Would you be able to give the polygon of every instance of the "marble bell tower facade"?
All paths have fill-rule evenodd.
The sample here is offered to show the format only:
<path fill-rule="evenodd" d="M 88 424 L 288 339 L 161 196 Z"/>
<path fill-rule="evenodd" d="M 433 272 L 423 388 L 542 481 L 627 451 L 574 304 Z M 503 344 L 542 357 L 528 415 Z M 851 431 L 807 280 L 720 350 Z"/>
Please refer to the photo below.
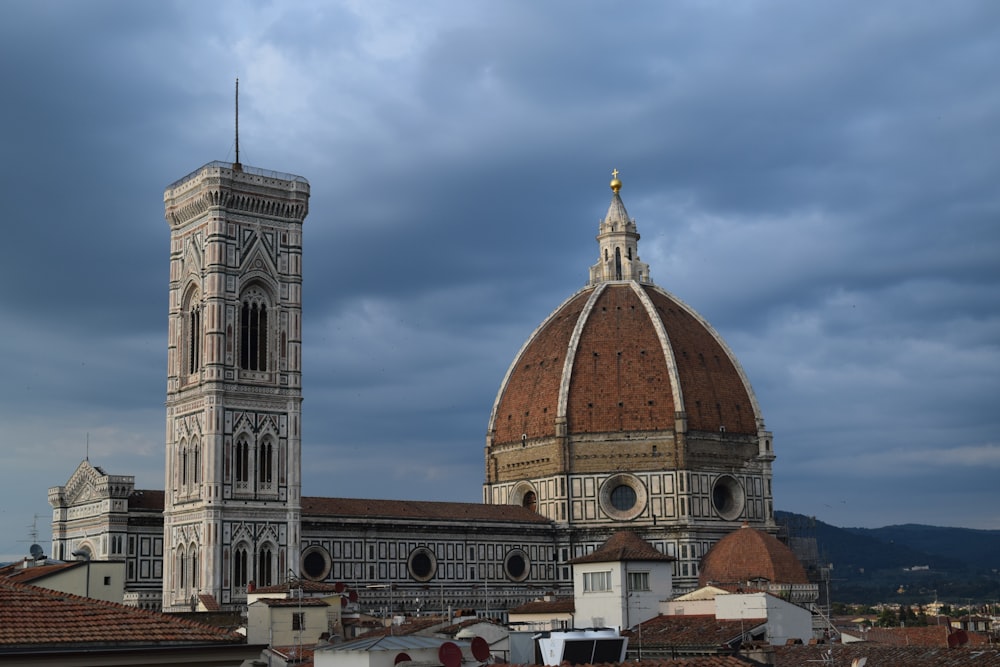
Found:
<path fill-rule="evenodd" d="M 169 186 L 164 193 L 165 216 L 170 227 L 170 266 L 163 569 L 163 609 L 169 611 L 191 609 L 200 595 L 211 595 L 225 608 L 245 604 L 247 588 L 277 583 L 298 572 L 301 504 L 302 224 L 308 212 L 310 185 L 304 178 L 225 162 L 211 162 Z"/>

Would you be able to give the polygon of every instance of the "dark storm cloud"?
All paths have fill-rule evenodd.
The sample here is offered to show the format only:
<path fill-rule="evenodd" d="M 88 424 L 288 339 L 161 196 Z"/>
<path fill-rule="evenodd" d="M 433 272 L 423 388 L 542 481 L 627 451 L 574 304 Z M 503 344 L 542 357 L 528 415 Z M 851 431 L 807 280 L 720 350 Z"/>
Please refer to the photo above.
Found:
<path fill-rule="evenodd" d="M 114 473 L 137 474 L 139 486 L 161 487 L 168 238 L 162 207 L 163 187 L 212 159 L 235 159 L 232 84 L 241 78 L 241 162 L 307 176 L 313 189 L 305 232 L 304 467 L 305 493 L 469 500 L 480 498 L 485 425 L 500 382 L 515 352 L 538 323 L 584 282 L 596 254 L 597 221 L 607 211 L 609 169 L 622 168 L 624 202 L 642 232 L 640 252 L 657 282 L 700 311 L 727 338 L 753 382 L 776 442 L 775 487 L 778 505 L 844 525 L 920 521 L 996 528 L 995 493 L 984 481 L 1000 467 L 994 397 L 1000 394 L 999 237 L 1000 103 L 994 79 L 1000 56 L 1000 9 L 985 1 L 916 8 L 907 3 L 428 3 L 160 4 L 34 2 L 7 4 L 0 22 L 5 240 L 0 246 L 0 348 L 6 361 L 0 413 L 5 427 L 0 462 L 8 474 L 0 500 L 3 532 L 20 539 L 31 514 L 46 511 L 44 488 L 66 481 L 90 436 L 92 461 Z M 903 500 L 920 487 L 920 504 Z"/>

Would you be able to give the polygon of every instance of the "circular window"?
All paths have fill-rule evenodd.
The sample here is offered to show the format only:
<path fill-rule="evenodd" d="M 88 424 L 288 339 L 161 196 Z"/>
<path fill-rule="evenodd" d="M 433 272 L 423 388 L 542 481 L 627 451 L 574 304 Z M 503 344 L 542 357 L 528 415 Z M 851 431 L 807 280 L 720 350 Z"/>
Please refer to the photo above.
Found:
<path fill-rule="evenodd" d="M 617 510 L 624 511 L 628 511 L 634 507 L 637 499 L 635 491 L 628 485 L 623 484 L 614 488 L 611 492 L 611 503 Z"/>
<path fill-rule="evenodd" d="M 327 550 L 320 546 L 316 545 L 309 547 L 303 551 L 300 557 L 300 569 L 304 577 L 313 581 L 322 581 L 329 574 L 332 564 L 331 558 Z"/>
<path fill-rule="evenodd" d="M 718 515 L 725 520 L 735 520 L 742 514 L 745 502 L 745 496 L 743 488 L 735 477 L 724 475 L 715 480 L 712 490 L 713 507 Z"/>
<path fill-rule="evenodd" d="M 632 474 L 621 473 L 609 477 L 602 485 L 600 491 L 600 505 L 605 514 L 613 519 L 622 520 L 630 520 L 636 518 L 646 509 L 647 499 L 647 491 L 641 480 Z"/>
<path fill-rule="evenodd" d="M 517 582 L 522 582 L 528 578 L 530 571 L 530 562 L 526 553 L 519 549 L 509 551 L 504 560 L 504 571 L 506 576 L 511 580 Z"/>
<path fill-rule="evenodd" d="M 435 554 L 429 549 L 425 547 L 418 547 L 411 552 L 407 560 L 407 565 L 410 576 L 414 579 L 421 582 L 426 582 L 433 578 L 436 570 L 437 563 Z"/>

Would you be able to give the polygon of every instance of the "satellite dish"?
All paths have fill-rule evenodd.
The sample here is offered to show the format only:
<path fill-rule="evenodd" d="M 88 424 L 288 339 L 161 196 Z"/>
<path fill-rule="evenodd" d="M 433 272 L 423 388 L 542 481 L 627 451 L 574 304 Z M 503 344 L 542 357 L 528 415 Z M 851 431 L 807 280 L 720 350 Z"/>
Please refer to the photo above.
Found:
<path fill-rule="evenodd" d="M 411 657 L 405 652 L 401 652 L 395 657 L 393 665 L 397 665 L 402 662 L 408 662 L 412 661 Z"/>
<path fill-rule="evenodd" d="M 477 636 L 471 640 L 471 651 L 475 659 L 481 662 L 486 661 L 490 656 L 490 650 L 488 644 L 484 638 Z"/>
<path fill-rule="evenodd" d="M 462 655 L 461 650 L 454 642 L 445 642 L 440 647 L 438 653 L 439 660 L 444 667 L 460 667 L 462 660 Z"/>
<path fill-rule="evenodd" d="M 358 594 L 356 591 L 352 590 L 348 592 L 348 598 L 350 602 L 357 602 L 358 600 Z"/>
<path fill-rule="evenodd" d="M 338 582 L 334 584 L 334 589 L 336 593 L 342 593 L 345 589 L 345 584 L 342 582 Z"/>
<path fill-rule="evenodd" d="M 340 599 L 341 607 L 345 609 L 348 603 L 348 602 L 346 598 L 341 597 Z"/>
<path fill-rule="evenodd" d="M 861 657 L 859 658 L 855 658 L 852 662 L 852 667 L 864 667 L 867 661 L 867 657 Z"/>
<path fill-rule="evenodd" d="M 37 560 L 43 557 L 44 551 L 42 547 L 38 543 L 33 543 L 30 547 L 29 551 L 33 559 Z"/>

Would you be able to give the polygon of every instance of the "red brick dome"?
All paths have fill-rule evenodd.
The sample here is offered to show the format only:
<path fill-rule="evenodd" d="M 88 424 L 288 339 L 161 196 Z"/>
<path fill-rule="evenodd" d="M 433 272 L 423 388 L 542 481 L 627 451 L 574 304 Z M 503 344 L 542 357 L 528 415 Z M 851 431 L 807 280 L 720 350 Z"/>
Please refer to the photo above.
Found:
<path fill-rule="evenodd" d="M 772 584 L 809 584 L 804 568 L 790 548 L 771 535 L 744 525 L 743 527 L 729 534 L 712 547 L 702 560 L 698 585 L 742 584 L 762 580 Z"/>
<path fill-rule="evenodd" d="M 529 338 L 512 363 L 498 393 L 489 426 L 493 446 L 566 434 L 570 437 L 593 433 L 674 431 L 680 419 L 688 431 L 754 435 L 763 422 L 754 394 L 734 355 L 711 326 L 683 301 L 650 283 L 615 281 L 597 283 L 577 292 L 556 309 Z"/>

